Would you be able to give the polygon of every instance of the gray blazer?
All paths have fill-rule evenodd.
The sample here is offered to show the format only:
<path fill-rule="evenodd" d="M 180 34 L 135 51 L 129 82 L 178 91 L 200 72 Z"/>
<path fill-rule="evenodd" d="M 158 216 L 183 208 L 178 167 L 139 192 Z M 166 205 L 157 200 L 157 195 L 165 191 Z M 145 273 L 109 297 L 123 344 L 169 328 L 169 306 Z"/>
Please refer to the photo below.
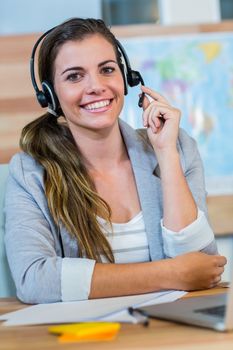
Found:
<path fill-rule="evenodd" d="M 71 237 L 65 228 L 61 225 L 59 233 L 49 211 L 44 191 L 43 176 L 43 168 L 32 158 L 24 153 L 18 153 L 11 160 L 9 170 L 10 172 L 7 185 L 5 207 L 6 221 L 5 232 L 5 240 L 7 255 L 13 278 L 15 282 L 18 296 L 21 300 L 30 303 L 61 301 L 61 283 L 62 245 L 64 250 L 64 256 L 70 258 L 78 258 L 78 250 L 77 241 Z M 151 260 L 157 260 L 165 258 L 160 220 L 163 216 L 163 206 L 161 188 L 161 181 L 159 177 L 159 170 L 155 154 L 149 142 L 145 129 L 135 130 L 120 119 L 120 127 L 124 141 L 126 145 L 134 173 L 145 224 Z M 180 129 L 177 146 L 179 151 L 183 170 L 190 188 L 198 207 L 207 214 L 205 189 L 202 163 L 194 140 L 188 136 L 184 130 Z M 215 241 L 203 250 L 211 254 L 217 253 Z"/>

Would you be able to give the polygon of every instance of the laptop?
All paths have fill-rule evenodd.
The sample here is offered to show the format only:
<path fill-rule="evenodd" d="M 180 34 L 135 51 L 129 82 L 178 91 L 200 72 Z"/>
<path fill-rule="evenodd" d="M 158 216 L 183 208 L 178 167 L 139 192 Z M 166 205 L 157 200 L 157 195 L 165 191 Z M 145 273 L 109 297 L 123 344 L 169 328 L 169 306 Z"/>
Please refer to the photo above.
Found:
<path fill-rule="evenodd" d="M 180 299 L 173 302 L 166 303 L 137 308 L 135 311 L 139 312 L 143 315 L 149 317 L 193 325 L 201 327 L 205 327 L 220 331 L 233 331 L 233 280 L 232 278 L 230 286 L 225 293 L 217 295 L 203 296 Z"/>

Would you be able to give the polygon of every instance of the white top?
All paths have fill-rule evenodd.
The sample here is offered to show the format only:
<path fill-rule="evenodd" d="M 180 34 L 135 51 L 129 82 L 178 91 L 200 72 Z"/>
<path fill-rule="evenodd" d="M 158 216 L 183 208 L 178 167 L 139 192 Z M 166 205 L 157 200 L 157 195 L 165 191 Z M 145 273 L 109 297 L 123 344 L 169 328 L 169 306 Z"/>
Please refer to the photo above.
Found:
<path fill-rule="evenodd" d="M 106 222 L 99 217 L 99 221 L 102 226 L 107 238 L 111 245 L 116 263 L 144 262 L 150 260 L 148 244 L 142 212 L 126 223 L 120 224 L 112 223 L 113 231 L 111 234 Z M 172 257 L 193 251 L 199 251 L 205 247 L 214 240 L 214 235 L 203 211 L 198 210 L 198 216 L 195 221 L 180 231 L 176 232 L 166 229 L 163 225 L 163 221 L 161 220 L 162 233 L 164 244 L 164 251 L 167 257 Z M 61 281 L 62 287 L 62 301 L 77 300 L 87 300 L 90 292 L 92 273 L 93 274 L 95 262 L 91 259 L 87 265 L 84 261 L 81 267 L 82 259 L 74 259 L 64 258 L 62 266 L 62 277 Z M 81 288 L 79 281 L 82 281 Z"/>
<path fill-rule="evenodd" d="M 106 237 L 109 242 L 112 249 L 115 260 L 115 263 L 127 263 L 144 262 L 150 260 L 149 251 L 149 247 L 143 218 L 142 211 L 129 221 L 130 222 L 124 223 L 112 223 L 112 231 L 109 226 L 103 219 L 98 217 L 98 220 L 101 226 Z M 106 263 L 106 259 L 103 256 L 102 261 Z"/>

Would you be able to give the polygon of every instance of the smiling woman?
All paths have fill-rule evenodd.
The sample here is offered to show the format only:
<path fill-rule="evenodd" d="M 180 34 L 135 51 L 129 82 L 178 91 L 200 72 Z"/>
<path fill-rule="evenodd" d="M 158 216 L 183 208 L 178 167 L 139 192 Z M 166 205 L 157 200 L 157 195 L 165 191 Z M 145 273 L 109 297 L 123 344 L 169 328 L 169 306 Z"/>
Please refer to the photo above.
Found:
<path fill-rule="evenodd" d="M 206 199 L 202 165 L 195 141 L 179 128 L 180 112 L 158 93 L 145 86 L 140 73 L 132 69 L 123 48 L 102 20 L 74 18 L 67 21 L 43 34 L 33 48 L 31 62 L 31 76 L 39 104 L 48 108 L 45 114 L 23 128 L 21 138 L 22 152 L 14 156 L 10 164 L 5 207 L 6 215 L 6 233 L 5 240 L 8 259 L 19 297 L 24 302 L 31 303 L 79 300 L 83 299 L 145 293 L 163 289 L 180 289 L 191 290 L 214 287 L 220 280 L 227 259 L 217 254 L 213 233 L 207 221 Z M 119 118 L 128 88 L 141 83 L 142 129 L 134 130 Z M 37 85 L 34 69 L 35 51 L 40 43 L 38 67 L 42 91 Z"/>

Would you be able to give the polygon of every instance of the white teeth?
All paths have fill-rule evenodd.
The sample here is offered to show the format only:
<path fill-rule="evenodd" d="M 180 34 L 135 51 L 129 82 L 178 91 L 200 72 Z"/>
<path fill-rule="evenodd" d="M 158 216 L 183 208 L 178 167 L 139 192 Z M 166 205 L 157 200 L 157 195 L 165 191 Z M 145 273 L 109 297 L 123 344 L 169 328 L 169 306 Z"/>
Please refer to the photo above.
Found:
<path fill-rule="evenodd" d="M 106 106 L 110 104 L 110 100 L 103 100 L 101 101 L 89 104 L 84 107 L 85 109 L 90 110 L 101 108 Z"/>

